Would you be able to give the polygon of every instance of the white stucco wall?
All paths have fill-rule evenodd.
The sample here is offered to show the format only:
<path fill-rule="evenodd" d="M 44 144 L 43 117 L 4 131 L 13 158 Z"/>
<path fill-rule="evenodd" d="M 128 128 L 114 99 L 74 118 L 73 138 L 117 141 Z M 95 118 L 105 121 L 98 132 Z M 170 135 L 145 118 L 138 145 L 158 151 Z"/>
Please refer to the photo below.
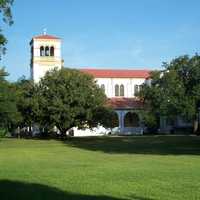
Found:
<path fill-rule="evenodd" d="M 48 65 L 33 64 L 32 78 L 36 84 L 37 83 L 38 83 L 42 77 L 44 77 L 47 71 L 50 71 L 56 68 L 60 69 L 62 67 L 60 66 L 49 65 L 47 66 Z"/>
<path fill-rule="evenodd" d="M 100 87 L 103 83 L 105 86 L 105 93 L 108 98 L 116 97 L 115 96 L 115 86 L 116 84 L 120 85 L 123 84 L 124 86 L 124 97 L 131 98 L 129 97 L 134 97 L 134 92 L 135 94 L 134 88 L 135 90 L 135 85 L 141 85 L 147 80 L 143 78 L 96 78 L 97 83 Z"/>

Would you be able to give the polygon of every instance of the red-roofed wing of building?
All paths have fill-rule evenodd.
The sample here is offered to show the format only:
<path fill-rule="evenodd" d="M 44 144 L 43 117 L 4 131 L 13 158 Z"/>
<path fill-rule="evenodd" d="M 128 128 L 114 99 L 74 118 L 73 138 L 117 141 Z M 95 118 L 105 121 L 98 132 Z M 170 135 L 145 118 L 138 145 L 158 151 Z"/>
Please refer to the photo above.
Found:
<path fill-rule="evenodd" d="M 145 78 L 145 79 L 149 78 L 150 74 L 150 70 L 124 70 L 106 69 L 80 69 L 81 72 L 87 73 L 95 77 L 96 78 Z"/>
<path fill-rule="evenodd" d="M 142 109 L 143 107 L 143 102 L 135 98 L 109 98 L 107 101 L 107 105 L 112 107 L 114 109 Z"/>

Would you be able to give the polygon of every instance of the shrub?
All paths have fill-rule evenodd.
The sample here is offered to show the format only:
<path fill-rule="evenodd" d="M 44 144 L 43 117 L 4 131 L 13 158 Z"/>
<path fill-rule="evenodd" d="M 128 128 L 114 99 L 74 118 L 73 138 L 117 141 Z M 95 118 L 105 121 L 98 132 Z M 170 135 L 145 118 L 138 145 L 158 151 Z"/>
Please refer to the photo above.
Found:
<path fill-rule="evenodd" d="M 2 128 L 0 128 L 0 138 L 1 138 L 5 137 L 8 132 L 6 129 Z"/>

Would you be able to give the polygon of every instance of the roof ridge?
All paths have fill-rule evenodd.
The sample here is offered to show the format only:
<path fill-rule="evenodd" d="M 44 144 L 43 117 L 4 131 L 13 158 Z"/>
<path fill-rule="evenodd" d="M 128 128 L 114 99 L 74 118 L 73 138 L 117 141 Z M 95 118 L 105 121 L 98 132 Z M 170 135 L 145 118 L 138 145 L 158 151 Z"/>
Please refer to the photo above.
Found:
<path fill-rule="evenodd" d="M 95 77 L 96 78 L 145 78 L 145 79 L 149 77 L 150 75 L 151 70 L 142 70 L 138 69 L 128 70 L 120 69 L 122 70 L 116 69 L 111 69 L 113 70 L 105 69 L 101 69 L 103 70 L 97 69 L 80 69 L 81 72 L 87 73 Z"/>
<path fill-rule="evenodd" d="M 38 35 L 33 37 L 33 39 L 61 39 L 58 37 L 52 35 L 46 34 L 44 35 Z"/>
<path fill-rule="evenodd" d="M 149 69 L 121 69 L 123 68 L 118 69 L 114 68 L 116 69 L 108 68 L 80 68 L 78 69 L 82 71 L 87 70 L 91 70 L 106 71 L 153 71 Z"/>

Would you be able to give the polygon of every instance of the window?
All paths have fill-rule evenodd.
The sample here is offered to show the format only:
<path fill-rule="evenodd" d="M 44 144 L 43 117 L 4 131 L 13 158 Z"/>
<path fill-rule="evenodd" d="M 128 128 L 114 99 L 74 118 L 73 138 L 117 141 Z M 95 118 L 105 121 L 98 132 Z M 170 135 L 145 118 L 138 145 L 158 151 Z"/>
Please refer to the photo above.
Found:
<path fill-rule="evenodd" d="M 124 96 L 124 85 L 122 83 L 120 86 L 120 96 Z"/>
<path fill-rule="evenodd" d="M 134 88 L 134 94 L 137 94 L 139 90 L 139 89 L 138 85 L 135 85 Z"/>
<path fill-rule="evenodd" d="M 50 56 L 54 56 L 54 48 L 53 45 L 50 49 Z"/>
<path fill-rule="evenodd" d="M 104 92 L 105 94 L 105 85 L 103 84 L 102 83 L 100 87 Z"/>
<path fill-rule="evenodd" d="M 115 86 L 115 96 L 119 96 L 123 97 L 124 95 L 124 85 L 122 84 L 119 86 L 117 83 Z"/>
<path fill-rule="evenodd" d="M 48 45 L 46 48 L 45 46 L 45 56 L 50 56 L 50 53 Z"/>
<path fill-rule="evenodd" d="M 134 92 L 134 94 L 136 94 L 142 89 L 142 85 L 135 85 Z"/>
<path fill-rule="evenodd" d="M 44 56 L 44 47 L 42 45 L 40 48 L 40 56 Z"/>
<path fill-rule="evenodd" d="M 115 96 L 119 96 L 119 85 L 117 83 L 115 86 Z"/>

